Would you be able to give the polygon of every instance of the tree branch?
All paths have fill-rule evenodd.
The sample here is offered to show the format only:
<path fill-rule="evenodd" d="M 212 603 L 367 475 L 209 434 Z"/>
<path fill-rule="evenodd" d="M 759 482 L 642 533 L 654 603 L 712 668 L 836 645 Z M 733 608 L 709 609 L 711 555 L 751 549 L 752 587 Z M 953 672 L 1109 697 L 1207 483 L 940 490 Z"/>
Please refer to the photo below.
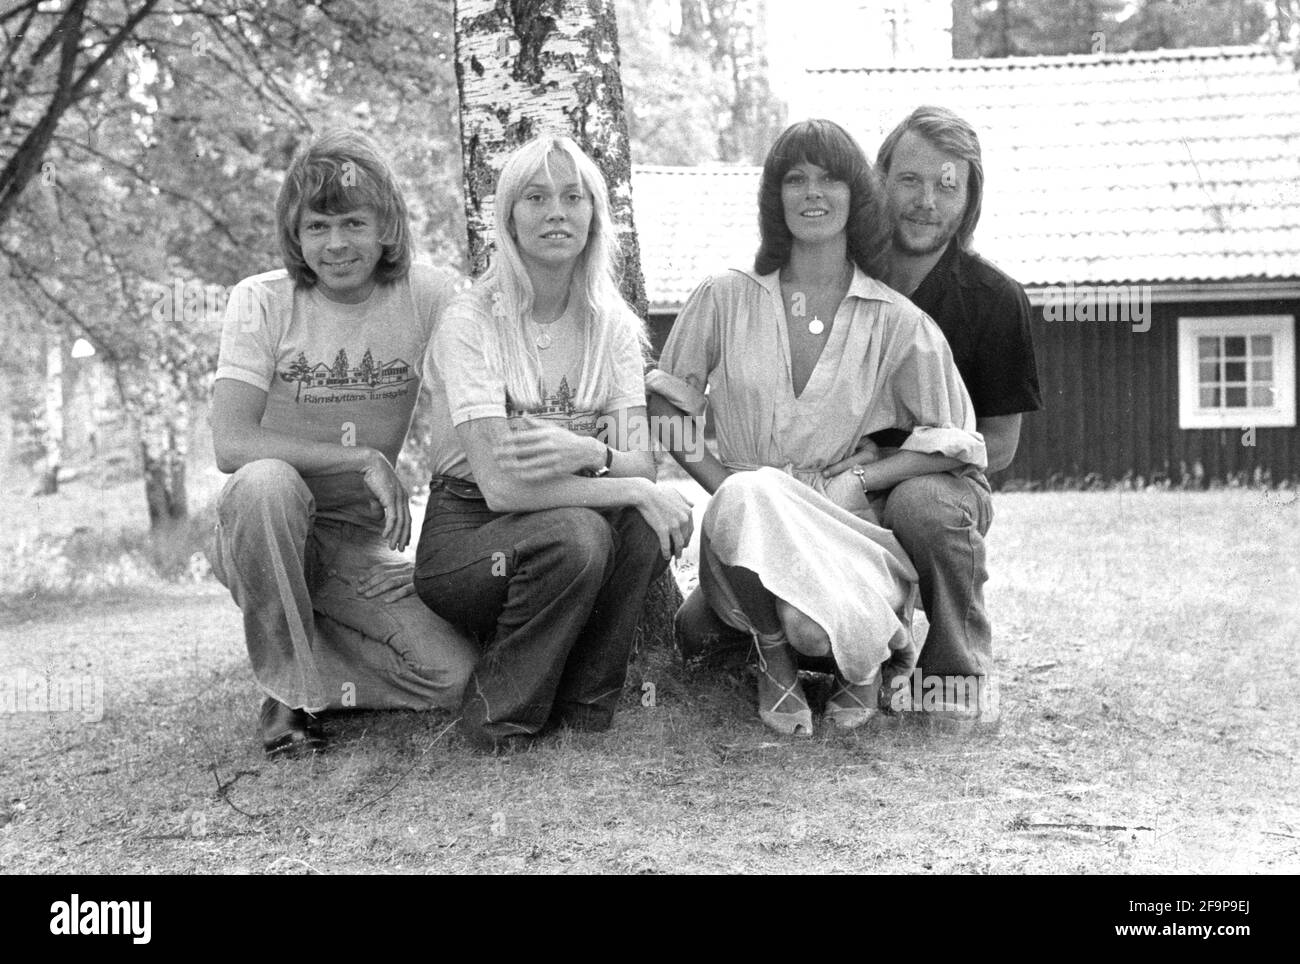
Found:
<path fill-rule="evenodd" d="M 90 81 L 152 10 L 159 0 L 146 0 L 106 42 L 103 50 L 76 76 L 88 0 L 71 0 L 59 23 L 43 41 L 24 70 L 18 88 L 24 87 L 32 70 L 57 42 L 61 45 L 60 63 L 53 97 L 40 118 L 32 127 L 0 173 L 0 227 L 11 217 L 20 196 L 40 166 L 59 122 L 70 104 L 81 97 Z"/>
<path fill-rule="evenodd" d="M 191 205 L 209 219 L 213 227 L 234 246 L 241 247 L 246 243 L 234 235 L 227 222 L 202 200 L 162 183 L 152 180 L 145 174 L 129 164 L 90 147 L 86 144 L 59 135 L 55 140 L 68 146 L 71 150 L 80 151 L 129 174 L 140 183 L 164 195 Z"/>
<path fill-rule="evenodd" d="M 72 0 L 61 25 L 61 53 L 58 74 L 59 82 L 53 99 L 46 112 L 28 134 L 18 151 L 0 172 L 0 226 L 4 223 L 16 204 L 18 195 L 34 175 L 53 135 L 55 127 L 70 101 L 70 86 L 75 69 L 82 31 L 82 21 L 87 0 Z"/>
<path fill-rule="evenodd" d="M 151 13 L 158 0 L 143 0 L 142 6 L 130 16 L 116 34 L 110 36 L 101 52 L 84 70 L 74 85 L 72 95 L 74 99 L 79 99 L 88 83 L 100 70 L 107 61 L 111 59 L 144 19 Z"/>
<path fill-rule="evenodd" d="M 26 0 L 26 2 L 17 4 L 9 9 L 0 13 L 0 24 L 5 23 L 25 11 L 29 12 L 29 21 L 31 14 L 35 12 L 39 6 L 40 0 Z"/>
<path fill-rule="evenodd" d="M 37 12 L 36 5 L 32 4 L 25 19 L 12 36 L 6 30 L 6 39 L 5 43 L 6 53 L 3 65 L 0 65 L 0 82 L 5 88 L 5 96 L 0 102 L 0 119 L 8 115 L 7 105 L 16 102 L 18 86 L 17 84 L 11 89 L 4 79 L 9 76 L 19 50 L 23 46 L 28 32 Z"/>
<path fill-rule="evenodd" d="M 62 298 L 47 289 L 39 273 L 22 256 L 8 250 L 5 255 L 10 267 L 18 272 L 17 276 L 10 274 L 24 291 L 30 292 L 34 289 L 44 301 L 56 309 L 76 329 L 99 349 L 108 361 L 118 365 L 122 360 L 109 343 L 102 338 L 93 325 L 85 320 L 75 307 Z"/>

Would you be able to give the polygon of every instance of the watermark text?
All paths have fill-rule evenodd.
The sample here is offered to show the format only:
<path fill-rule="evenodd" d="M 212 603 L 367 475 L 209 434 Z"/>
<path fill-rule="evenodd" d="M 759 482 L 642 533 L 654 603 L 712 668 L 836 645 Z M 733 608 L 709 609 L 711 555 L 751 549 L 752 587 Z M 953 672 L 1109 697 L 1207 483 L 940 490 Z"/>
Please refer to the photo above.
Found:
<path fill-rule="evenodd" d="M 80 712 L 84 723 L 99 722 L 104 716 L 104 683 L 102 677 L 90 675 L 63 677 L 29 673 L 23 669 L 16 673 L 0 676 L 0 714 Z"/>
<path fill-rule="evenodd" d="M 1049 285 L 1043 289 L 1043 313 L 1046 322 L 1088 322 L 1131 323 L 1133 332 L 1144 333 L 1151 328 L 1151 285 L 1076 285 L 1071 282 L 1063 286 Z"/>

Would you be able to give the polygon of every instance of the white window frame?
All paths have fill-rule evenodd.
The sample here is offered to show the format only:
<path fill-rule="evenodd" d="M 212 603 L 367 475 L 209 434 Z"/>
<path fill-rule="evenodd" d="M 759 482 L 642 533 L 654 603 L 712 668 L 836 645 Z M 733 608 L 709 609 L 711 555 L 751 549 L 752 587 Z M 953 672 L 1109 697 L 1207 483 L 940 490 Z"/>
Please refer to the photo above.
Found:
<path fill-rule="evenodd" d="M 1178 322 L 1179 386 L 1179 425 L 1181 429 L 1203 429 L 1296 426 L 1296 378 L 1295 317 L 1291 315 L 1258 315 L 1249 316 L 1179 317 Z M 1270 407 L 1215 408 L 1208 409 L 1200 407 L 1198 338 L 1205 335 L 1232 336 L 1272 335 L 1274 348 L 1273 367 L 1274 405 Z"/>

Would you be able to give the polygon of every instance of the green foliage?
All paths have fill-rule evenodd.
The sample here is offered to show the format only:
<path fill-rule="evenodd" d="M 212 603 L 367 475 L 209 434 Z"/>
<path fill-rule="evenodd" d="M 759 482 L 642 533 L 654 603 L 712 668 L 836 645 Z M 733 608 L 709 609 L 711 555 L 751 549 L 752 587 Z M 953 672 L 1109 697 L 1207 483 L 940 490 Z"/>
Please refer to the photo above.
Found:
<path fill-rule="evenodd" d="M 190 311 L 173 296 L 190 284 L 225 291 L 241 277 L 280 266 L 273 204 L 283 172 L 294 153 L 317 132 L 336 124 L 364 128 L 387 148 L 408 193 L 417 245 L 443 264 L 464 265 L 455 85 L 451 67 L 451 4 L 402 0 L 376 5 L 354 0 L 307 6 L 280 0 L 211 0 L 185 4 L 78 0 L 86 44 L 98 50 L 136 14 L 144 15 L 123 44 L 79 88 L 52 69 L 49 46 L 68 25 L 57 6 L 29 4 L 0 16 L 0 145 L 19 153 L 33 143 L 24 133 L 39 123 L 52 123 L 52 135 L 9 218 L 0 217 L 0 300 L 30 317 L 87 337 L 114 372 L 125 405 L 139 426 L 146 464 L 183 438 L 186 402 L 207 393 L 215 364 L 221 307 Z M 31 60 L 30 75 L 8 70 Z"/>
<path fill-rule="evenodd" d="M 21 380 L 16 383 L 17 390 L 8 395 L 9 411 L 0 413 L 0 417 L 8 418 L 13 426 L 11 457 L 16 463 L 28 468 L 34 467 L 45 455 L 42 437 L 44 426 L 41 407 L 42 401 L 40 393 L 31 380 Z"/>
<path fill-rule="evenodd" d="M 769 88 L 765 52 L 761 44 L 763 3 L 753 0 L 616 0 L 621 54 L 621 67 L 634 162 L 646 164 L 690 165 L 718 161 L 730 163 L 760 163 L 768 147 L 784 125 L 784 108 Z"/>
<path fill-rule="evenodd" d="M 156 591 L 160 582 L 193 582 L 208 579 L 211 570 L 202 554 L 213 523 L 210 513 L 152 531 L 128 531 L 106 536 L 83 527 L 66 536 L 44 535 L 0 547 L 6 581 L 0 592 L 0 610 L 19 610 L 74 599 L 97 598 L 127 592 Z"/>
<path fill-rule="evenodd" d="M 1121 34 L 1122 49 L 1146 50 L 1203 46 L 1236 45 L 1258 43 L 1268 34 L 1268 5 L 1260 0 L 1180 0 L 1145 0 L 1139 7 L 1135 15 L 1127 21 Z"/>
<path fill-rule="evenodd" d="M 1062 0 L 1048 4 L 1035 0 L 955 0 L 973 9 L 979 57 L 1113 53 L 1129 51 L 1261 43 L 1269 34 L 1269 4 L 1264 0 L 1140 0 L 1136 4 L 1123 0 Z"/>
<path fill-rule="evenodd" d="M 61 314 L 124 362 L 158 349 L 179 348 L 194 362 L 200 345 L 163 345 L 184 323 L 173 316 L 160 321 L 170 332 L 149 331 L 155 294 L 144 285 L 181 278 L 225 285 L 279 263 L 272 203 L 283 171 L 301 144 L 324 127 L 343 124 L 365 128 L 388 146 L 409 187 L 421 236 L 439 260 L 460 262 L 457 147 L 455 133 L 454 86 L 447 58 L 450 42 L 450 12 L 441 5 L 385 3 L 379 11 L 358 2 L 306 8 L 277 0 L 201 3 L 145 18 L 126 48 L 102 68 L 98 81 L 64 116 L 42 167 L 45 176 L 28 189 L 14 223 L 0 237 L 22 294 L 36 309 Z M 200 324 L 209 336 L 214 320 L 205 316 Z M 199 334 L 186 331 L 182 343 Z"/>

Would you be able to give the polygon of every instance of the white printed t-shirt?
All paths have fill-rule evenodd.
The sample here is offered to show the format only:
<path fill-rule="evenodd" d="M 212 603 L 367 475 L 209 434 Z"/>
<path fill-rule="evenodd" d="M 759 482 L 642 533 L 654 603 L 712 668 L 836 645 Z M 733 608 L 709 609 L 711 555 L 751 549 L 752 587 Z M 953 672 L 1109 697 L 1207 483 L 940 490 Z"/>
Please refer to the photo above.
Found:
<path fill-rule="evenodd" d="M 454 427 L 474 419 L 492 417 L 512 418 L 526 416 L 553 421 L 581 435 L 596 436 L 601 415 L 645 405 L 644 368 L 640 345 L 633 330 L 615 347 L 616 372 L 611 396 L 591 411 L 576 408 L 584 359 L 583 331 L 568 312 L 547 328 L 553 343 L 546 349 L 536 349 L 540 367 L 542 407 L 528 410 L 509 397 L 504 379 L 491 360 L 496 357 L 496 328 L 489 291 L 478 287 L 455 299 L 430 343 L 423 371 L 430 393 L 431 449 L 435 474 L 474 480 L 467 456 Z M 543 326 L 530 325 L 533 335 Z"/>
<path fill-rule="evenodd" d="M 394 465 L 408 431 L 421 386 L 420 362 L 440 315 L 465 283 L 457 273 L 425 263 L 413 264 L 406 278 L 387 285 L 377 285 L 364 303 L 346 304 L 330 301 L 316 288 L 298 287 L 283 268 L 241 280 L 231 294 L 224 319 L 216 379 L 231 378 L 268 392 L 262 428 L 301 439 L 377 449 Z M 383 513 L 356 472 L 304 477 L 315 499 L 318 518 L 337 519 L 382 530 Z"/>

